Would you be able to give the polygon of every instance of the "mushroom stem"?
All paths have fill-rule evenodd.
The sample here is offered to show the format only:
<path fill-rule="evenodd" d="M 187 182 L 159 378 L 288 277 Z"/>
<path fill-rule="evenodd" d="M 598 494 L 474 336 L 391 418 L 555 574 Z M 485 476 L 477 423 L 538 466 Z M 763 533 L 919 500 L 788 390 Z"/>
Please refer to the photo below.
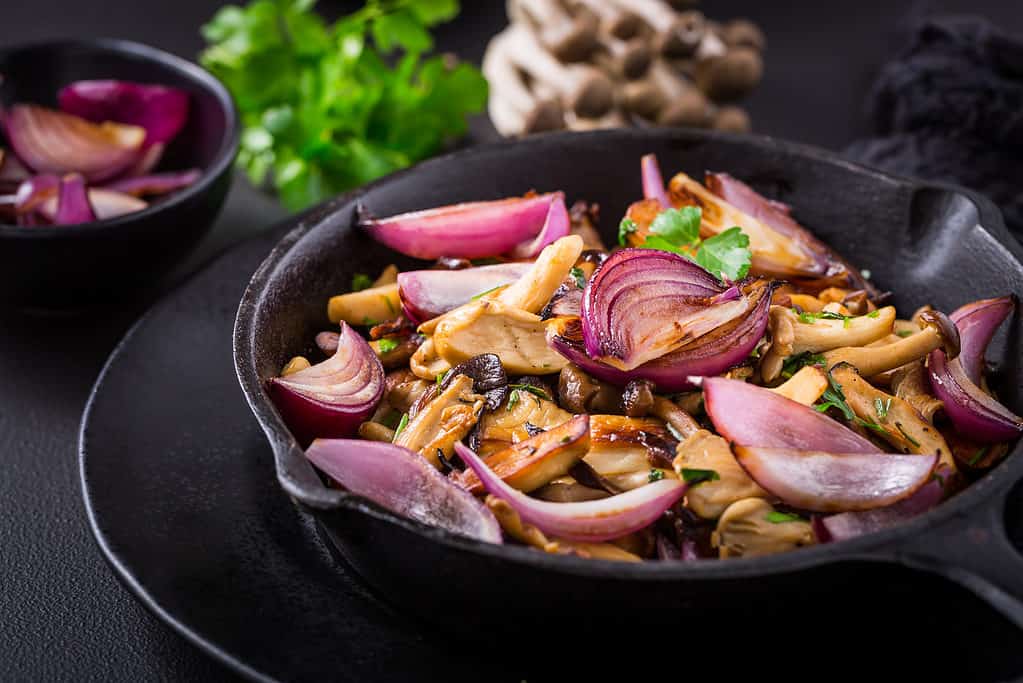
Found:
<path fill-rule="evenodd" d="M 958 335 L 954 326 L 944 325 L 941 320 L 945 316 L 931 312 L 924 316 L 925 327 L 919 332 L 886 345 L 865 347 L 848 347 L 835 349 L 824 354 L 827 367 L 832 367 L 839 363 L 845 362 L 857 368 L 861 375 L 869 377 L 894 369 L 921 358 L 943 345 L 949 351 L 954 351 L 950 357 L 958 355 Z"/>
<path fill-rule="evenodd" d="M 710 114 L 710 105 L 705 96 L 689 82 L 677 76 L 663 60 L 654 60 L 649 69 L 649 75 L 652 82 L 659 91 L 663 104 L 656 117 L 656 122 L 661 125 L 703 127 L 708 126 Z"/>
<path fill-rule="evenodd" d="M 659 34 L 660 51 L 667 56 L 690 56 L 698 47 L 706 29 L 702 13 L 694 11 L 677 12 L 662 0 L 614 0 L 618 7 L 636 14 Z"/>
<path fill-rule="evenodd" d="M 505 135 L 512 135 L 564 128 L 564 118 L 560 103 L 554 99 L 540 98 L 527 87 L 519 72 L 509 59 L 505 34 L 499 34 L 491 40 L 483 59 L 482 70 L 491 88 L 491 96 L 488 108 L 491 118 L 499 132 Z"/>
<path fill-rule="evenodd" d="M 921 359 L 902 366 L 894 371 L 891 382 L 891 387 L 897 397 L 907 402 L 912 406 L 930 423 L 934 424 L 934 416 L 943 406 L 943 402 L 932 395 L 929 380 L 926 375 L 923 359 Z"/>
<path fill-rule="evenodd" d="M 699 423 L 690 415 L 675 403 L 661 396 L 654 396 L 651 414 L 659 418 L 669 425 L 684 438 L 688 438 L 701 429 Z"/>
<path fill-rule="evenodd" d="M 564 65 L 548 53 L 534 36 L 524 27 L 514 25 L 505 30 L 509 60 L 536 82 L 547 85 L 558 94 L 565 107 L 586 118 L 599 118 L 610 111 L 614 103 L 614 87 L 610 79 L 592 66 L 572 64 Z"/>

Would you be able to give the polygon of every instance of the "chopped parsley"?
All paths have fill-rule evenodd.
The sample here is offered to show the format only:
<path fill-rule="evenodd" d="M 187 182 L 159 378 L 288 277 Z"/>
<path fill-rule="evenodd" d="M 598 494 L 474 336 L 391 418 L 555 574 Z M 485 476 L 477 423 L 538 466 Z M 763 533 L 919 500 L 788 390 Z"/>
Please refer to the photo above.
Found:
<path fill-rule="evenodd" d="M 983 446 L 977 450 L 974 454 L 967 462 L 968 465 L 973 466 L 977 464 L 987 453 L 990 447 L 991 446 Z"/>
<path fill-rule="evenodd" d="M 896 422 L 895 425 L 901 434 L 912 444 L 916 447 L 920 447 L 920 442 L 907 433 L 902 426 L 901 422 Z"/>
<path fill-rule="evenodd" d="M 397 315 L 397 310 L 394 304 L 390 298 L 385 295 L 381 295 L 381 297 L 384 301 L 389 311 L 393 315 Z"/>
<path fill-rule="evenodd" d="M 380 321 L 375 321 L 368 317 L 369 316 L 364 316 L 363 321 L 363 325 L 367 327 L 372 327 L 378 325 Z"/>
<path fill-rule="evenodd" d="M 787 513 L 773 510 L 765 515 L 765 520 L 771 523 L 776 524 L 799 521 L 804 521 L 804 519 L 799 515 L 792 513 Z"/>
<path fill-rule="evenodd" d="M 911 330 L 900 330 L 895 332 L 896 335 L 902 338 L 905 338 L 912 335 L 914 332 Z"/>
<path fill-rule="evenodd" d="M 839 320 L 843 321 L 843 327 L 848 328 L 852 317 L 829 311 L 823 311 L 816 313 L 803 311 L 793 308 L 793 312 L 797 315 L 799 322 L 806 324 L 813 324 L 818 320 L 822 319 L 827 320 Z"/>
<path fill-rule="evenodd" d="M 400 344 L 395 338 L 381 338 L 378 343 L 378 348 L 381 353 L 388 353 L 397 348 Z"/>
<path fill-rule="evenodd" d="M 400 435 L 404 430 L 408 424 L 409 420 L 408 413 L 403 413 L 401 418 L 395 430 L 394 435 L 392 439 L 392 443 L 397 441 L 397 440 Z"/>
<path fill-rule="evenodd" d="M 826 360 L 822 354 L 816 354 L 808 352 L 803 352 L 790 357 L 784 361 L 781 372 L 782 379 L 789 379 L 805 366 L 810 365 L 821 367 L 825 366 Z"/>
<path fill-rule="evenodd" d="M 870 318 L 874 319 L 878 318 L 880 314 L 879 310 L 875 310 L 868 313 L 867 312 L 867 317 Z"/>
<path fill-rule="evenodd" d="M 585 289 L 586 280 L 585 275 L 582 269 L 574 265 L 570 270 L 570 276 L 574 279 L 576 286 L 580 289 Z"/>
<path fill-rule="evenodd" d="M 366 273 L 356 273 L 352 278 L 351 289 L 354 293 L 372 287 L 373 280 Z"/>
<path fill-rule="evenodd" d="M 652 483 L 660 480 L 664 479 L 664 472 L 659 469 L 651 469 L 648 474 L 648 482 Z"/>
<path fill-rule="evenodd" d="M 506 410 L 509 411 L 513 410 L 515 406 L 517 406 L 520 401 L 519 391 L 513 390 L 509 395 L 506 407 Z"/>
<path fill-rule="evenodd" d="M 684 482 L 693 485 L 708 481 L 713 481 L 720 480 L 720 476 L 715 470 L 707 469 L 683 468 L 680 473 Z"/>
<path fill-rule="evenodd" d="M 879 397 L 874 398 L 875 411 L 879 419 L 882 421 L 886 420 L 891 405 L 892 399 L 890 396 L 885 402 Z"/>
<path fill-rule="evenodd" d="M 564 444 L 569 443 L 572 439 L 571 435 L 566 435 L 560 439 L 560 443 Z"/>
<path fill-rule="evenodd" d="M 700 208 L 692 206 L 686 206 L 679 209 L 670 208 L 662 211 L 655 217 L 650 226 L 650 234 L 658 235 L 673 245 L 682 245 L 694 243 L 699 239 L 699 231 L 702 218 L 702 212 Z"/>
<path fill-rule="evenodd" d="M 835 380 L 830 371 L 826 373 L 829 385 L 823 393 L 821 397 L 822 401 L 814 406 L 820 412 L 825 412 L 830 408 L 836 408 L 841 411 L 846 420 L 853 421 L 856 416 L 848 404 L 840 383 Z"/>
<path fill-rule="evenodd" d="M 626 217 L 622 219 L 619 225 L 618 238 L 619 244 L 624 247 L 627 243 L 627 236 L 632 233 L 636 232 L 638 228 L 637 224 L 631 219 Z"/>
<path fill-rule="evenodd" d="M 477 300 L 501 288 L 505 285 L 499 285 L 474 295 L 471 299 L 473 301 Z"/>
<path fill-rule="evenodd" d="M 737 280 L 745 277 L 750 268 L 752 253 L 749 247 L 749 237 L 737 225 L 702 241 L 699 235 L 699 231 L 702 214 L 700 207 L 687 206 L 679 209 L 665 209 L 651 222 L 650 233 L 640 247 L 677 253 L 695 262 L 722 280 Z M 629 219 L 624 219 L 619 230 L 620 242 L 624 245 L 626 235 L 636 230 L 636 224 Z"/>
<path fill-rule="evenodd" d="M 508 386 L 512 389 L 523 390 L 542 398 L 546 400 L 552 400 L 551 396 L 542 388 L 529 384 L 509 384 Z"/>

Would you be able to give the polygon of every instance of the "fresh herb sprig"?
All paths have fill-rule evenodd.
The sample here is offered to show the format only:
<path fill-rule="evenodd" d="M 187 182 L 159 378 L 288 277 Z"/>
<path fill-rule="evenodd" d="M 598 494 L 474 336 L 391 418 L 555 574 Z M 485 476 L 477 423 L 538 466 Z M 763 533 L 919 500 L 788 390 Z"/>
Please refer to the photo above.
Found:
<path fill-rule="evenodd" d="M 459 0 L 368 0 L 362 8 L 329 25 L 312 10 L 316 0 L 254 0 L 245 6 L 226 5 L 200 30 L 208 43 L 200 62 L 224 82 L 235 98 L 243 124 L 238 162 L 257 186 L 271 180 L 285 206 L 296 210 L 416 162 L 439 151 L 447 141 L 463 136 L 467 129 L 466 114 L 482 111 L 487 99 L 487 83 L 476 68 L 441 55 L 424 58 L 434 45 L 429 29 L 458 15 Z"/>

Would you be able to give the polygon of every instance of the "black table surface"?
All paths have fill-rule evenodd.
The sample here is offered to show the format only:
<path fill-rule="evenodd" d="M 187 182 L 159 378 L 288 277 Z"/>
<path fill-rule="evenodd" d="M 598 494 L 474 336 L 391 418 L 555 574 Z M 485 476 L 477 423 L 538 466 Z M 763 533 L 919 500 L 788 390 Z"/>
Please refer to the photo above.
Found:
<path fill-rule="evenodd" d="M 151 615 L 119 584 L 99 554 L 86 523 L 80 492 L 76 451 L 79 422 L 87 395 L 106 357 L 130 325 L 158 295 L 151 293 L 72 314 L 0 310 L 0 679 L 45 681 L 68 680 L 220 680 L 234 677 Z M 868 130 L 862 102 L 877 68 L 897 50 L 907 27 L 914 19 L 941 12 L 977 12 L 1010 30 L 1023 32 L 1023 4 L 998 0 L 918 0 L 914 2 L 756 2 L 736 0 L 706 0 L 702 7 L 712 18 L 751 16 L 765 29 L 770 40 L 765 81 L 748 103 L 757 131 L 838 149 Z M 221 4 L 212 0 L 93 0 L 32 0 L 3 3 L 0 44 L 64 37 L 108 36 L 140 40 L 193 59 L 202 45 L 196 28 Z M 170 281 L 182 278 L 228 246 L 272 226 L 286 211 L 239 178 L 213 231 Z M 504 24 L 503 2 L 464 0 L 462 18 L 439 31 L 439 46 L 478 61 L 488 37 Z M 474 139 L 484 140 L 494 135 L 484 121 L 474 123 Z M 356 3 L 324 2 L 322 8 L 332 14 Z M 74 283 L 68 283 L 68 297 L 74 297 Z M 226 338 L 210 344 L 230 344 Z"/>

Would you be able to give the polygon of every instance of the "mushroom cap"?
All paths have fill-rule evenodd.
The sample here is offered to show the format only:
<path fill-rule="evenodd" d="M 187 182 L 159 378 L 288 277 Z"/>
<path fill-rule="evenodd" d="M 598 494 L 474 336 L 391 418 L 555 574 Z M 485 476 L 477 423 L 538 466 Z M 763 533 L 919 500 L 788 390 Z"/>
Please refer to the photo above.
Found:
<path fill-rule="evenodd" d="M 554 100 L 539 101 L 535 108 L 530 112 L 526 114 L 523 120 L 523 133 L 528 134 L 563 129 L 565 125 L 564 112 L 560 103 Z"/>
<path fill-rule="evenodd" d="M 761 80 L 763 72 L 763 62 L 760 54 L 751 48 L 741 47 L 730 50 L 724 55 L 709 58 L 698 63 L 696 71 L 696 84 L 707 96 L 716 101 L 728 101 L 736 99 L 746 94 Z"/>
<path fill-rule="evenodd" d="M 676 19 L 661 37 L 660 50 L 665 56 L 674 57 L 684 57 L 692 55 L 697 49 L 707 30 L 707 25 L 703 14 L 698 11 L 686 11 L 679 14 Z"/>
<path fill-rule="evenodd" d="M 766 47 L 766 38 L 763 32 L 758 26 L 748 19 L 741 18 L 728 22 L 723 28 L 721 34 L 724 41 L 729 47 L 748 47 L 763 52 Z"/>
<path fill-rule="evenodd" d="M 726 106 L 718 109 L 712 120 L 711 126 L 717 130 L 740 133 L 745 133 L 751 131 L 751 121 L 749 116 L 743 109 L 733 106 Z"/>
<path fill-rule="evenodd" d="M 705 95 L 696 89 L 690 89 L 668 101 L 667 105 L 662 109 L 657 118 L 657 123 L 661 125 L 670 126 L 705 127 L 710 124 L 710 105 Z"/>
<path fill-rule="evenodd" d="M 566 96 L 566 105 L 582 118 L 600 118 L 611 110 L 615 102 L 615 90 L 613 82 L 605 75 L 598 70 L 590 68 L 586 73 L 581 74 L 574 88 Z"/>
<path fill-rule="evenodd" d="M 541 42 L 547 47 L 556 58 L 565 63 L 583 62 L 587 60 L 597 48 L 599 44 L 599 21 L 592 13 L 584 12 L 577 15 L 570 24 L 550 27 L 538 27 Z"/>

